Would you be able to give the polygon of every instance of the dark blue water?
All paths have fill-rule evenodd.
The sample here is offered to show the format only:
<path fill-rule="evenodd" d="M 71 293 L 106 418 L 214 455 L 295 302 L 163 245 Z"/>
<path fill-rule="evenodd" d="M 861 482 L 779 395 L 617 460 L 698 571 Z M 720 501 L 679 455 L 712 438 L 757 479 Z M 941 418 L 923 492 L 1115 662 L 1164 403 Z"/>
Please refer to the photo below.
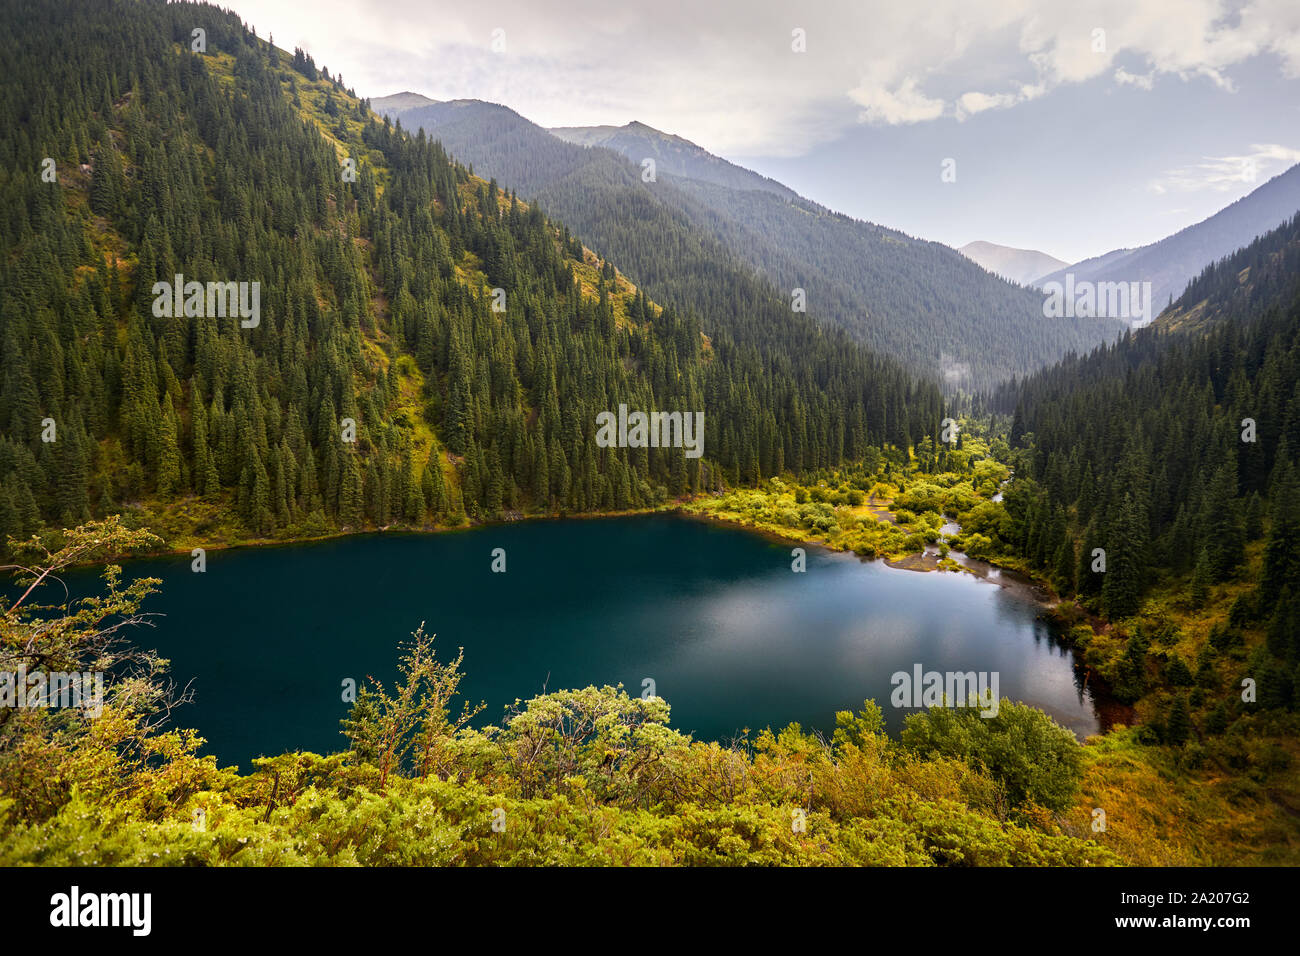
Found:
<path fill-rule="evenodd" d="M 143 609 L 164 615 L 134 637 L 170 659 L 177 683 L 193 682 L 196 701 L 177 712 L 178 724 L 197 728 L 224 765 L 297 748 L 326 753 L 346 748 L 337 723 L 348 711 L 340 692 L 344 678 L 395 680 L 399 644 L 423 621 L 443 660 L 465 647 L 463 695 L 487 702 L 484 721 L 499 720 L 505 705 L 551 689 L 622 683 L 636 697 L 648 677 L 671 705 L 673 725 L 702 739 L 726 739 L 742 730 L 792 723 L 830 731 L 836 713 L 874 696 L 895 731 L 906 713 L 890 706 L 891 674 L 921 664 L 925 670 L 998 671 L 1002 696 L 1036 705 L 1082 735 L 1098 729 L 1091 695 L 1080 690 L 1070 653 L 1058 645 L 1035 605 L 1012 592 L 965 574 L 916 573 L 809 548 L 806 573 L 792 573 L 790 547 L 742 531 L 669 515 L 614 519 L 524 522 L 457 533 L 359 536 L 297 546 L 208 552 L 206 573 L 192 573 L 189 558 L 131 562 L 125 576 L 156 576 L 164 583 Z M 506 549 L 507 572 L 492 573 L 492 549 Z"/>

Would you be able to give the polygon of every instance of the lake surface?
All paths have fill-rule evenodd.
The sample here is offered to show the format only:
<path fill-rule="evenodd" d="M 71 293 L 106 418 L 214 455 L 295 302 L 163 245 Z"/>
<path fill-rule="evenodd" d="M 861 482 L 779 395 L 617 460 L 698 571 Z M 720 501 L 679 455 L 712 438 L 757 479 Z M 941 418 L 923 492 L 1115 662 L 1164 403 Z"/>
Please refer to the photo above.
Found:
<path fill-rule="evenodd" d="M 423 621 L 444 661 L 464 647 L 462 695 L 488 704 L 479 722 L 496 722 L 507 704 L 549 690 L 620 683 L 638 697 L 646 677 L 672 706 L 672 724 L 704 740 L 793 722 L 830 732 L 836 710 L 857 709 L 868 696 L 880 703 L 894 732 L 908 712 L 889 705 L 892 673 L 912 670 L 999 672 L 999 695 L 1038 706 L 1081 736 L 1099 730 L 1096 709 L 1068 650 L 1058 644 L 1039 607 L 1020 592 L 966 574 L 906 571 L 808 547 L 806 573 L 791 571 L 791 543 L 780 543 L 734 528 L 662 514 L 597 520 L 528 521 L 448 534 L 368 534 L 303 545 L 207 552 L 207 573 L 192 573 L 189 557 L 127 563 L 125 577 L 161 577 L 161 592 L 147 599 L 144 610 L 164 614 L 133 637 L 169 658 L 178 685 L 192 681 L 196 700 L 176 713 L 179 725 L 197 727 L 223 765 L 295 749 L 330 752 L 346 748 L 337 722 L 346 715 L 341 682 L 373 675 L 392 686 L 399 645 Z M 506 573 L 491 572 L 494 548 L 506 550 Z"/>

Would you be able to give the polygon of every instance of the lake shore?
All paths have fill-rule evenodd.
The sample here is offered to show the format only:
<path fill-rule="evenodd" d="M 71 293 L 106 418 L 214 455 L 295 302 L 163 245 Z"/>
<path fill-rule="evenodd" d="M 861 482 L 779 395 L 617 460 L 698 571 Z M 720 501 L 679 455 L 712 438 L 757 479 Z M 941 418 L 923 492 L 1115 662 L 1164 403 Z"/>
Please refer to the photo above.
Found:
<path fill-rule="evenodd" d="M 928 546 L 921 551 L 900 555 L 857 556 L 864 561 L 880 561 L 892 569 L 924 573 L 931 572 L 964 572 L 1004 588 L 1015 590 L 1022 596 L 1045 608 L 1055 608 L 1059 602 L 1049 585 L 1018 568 L 1001 565 L 992 561 L 971 558 L 962 552 L 950 551 L 944 558 L 934 546 Z M 839 546 L 824 539 L 806 536 L 803 529 L 780 529 L 754 524 L 736 517 L 691 511 L 682 506 L 674 510 L 689 518 L 743 529 L 773 541 L 787 542 L 843 553 L 854 553 L 851 548 Z M 873 501 L 869 506 L 874 517 L 882 508 Z"/>
<path fill-rule="evenodd" d="M 741 529 L 769 540 L 840 553 L 857 553 L 824 539 L 808 536 L 803 529 L 781 529 L 753 524 L 740 518 L 691 510 L 690 506 L 709 499 L 711 495 L 703 493 L 687 498 L 681 498 L 654 508 L 574 513 L 516 513 L 515 517 L 491 520 L 470 520 L 458 525 L 427 525 L 418 527 L 395 524 L 377 528 L 339 529 L 316 535 L 222 539 L 200 536 L 174 538 L 163 548 L 142 554 L 114 555 L 108 561 L 135 560 L 157 556 L 190 557 L 195 549 L 202 549 L 205 553 L 296 546 L 365 535 L 400 534 L 433 535 L 462 533 L 525 522 L 584 520 L 599 520 L 651 514 L 675 514 L 685 518 Z M 1046 608 L 1056 606 L 1048 586 L 1019 569 L 971 558 L 959 552 L 950 552 L 947 558 L 940 557 L 937 550 L 928 546 L 921 551 L 903 554 L 857 555 L 863 561 L 879 560 L 892 569 L 916 572 L 965 572 L 1005 588 L 1016 589 L 1023 596 Z M 874 498 L 865 506 L 877 520 L 896 523 L 886 506 L 875 502 Z M 80 562 L 75 566 L 103 565 L 104 558 Z"/>

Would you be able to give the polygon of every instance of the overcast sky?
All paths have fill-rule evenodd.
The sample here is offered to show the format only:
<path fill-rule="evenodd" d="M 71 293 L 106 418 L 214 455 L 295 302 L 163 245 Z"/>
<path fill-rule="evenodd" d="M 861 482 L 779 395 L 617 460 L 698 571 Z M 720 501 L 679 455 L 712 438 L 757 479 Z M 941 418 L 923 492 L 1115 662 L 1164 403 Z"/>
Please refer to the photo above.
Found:
<path fill-rule="evenodd" d="M 1300 0 L 804 0 L 650 0 L 637 4 L 592 0 L 221 0 L 281 48 L 303 47 L 364 97 L 410 90 L 438 99 L 477 98 L 505 104 L 544 126 L 647 123 L 775 178 L 830 208 L 957 246 L 976 239 L 1041 250 L 1071 262 L 1118 247 L 1144 244 L 1199 221 L 1300 160 Z M 955 182 L 941 181 L 946 159 L 955 160 Z"/>

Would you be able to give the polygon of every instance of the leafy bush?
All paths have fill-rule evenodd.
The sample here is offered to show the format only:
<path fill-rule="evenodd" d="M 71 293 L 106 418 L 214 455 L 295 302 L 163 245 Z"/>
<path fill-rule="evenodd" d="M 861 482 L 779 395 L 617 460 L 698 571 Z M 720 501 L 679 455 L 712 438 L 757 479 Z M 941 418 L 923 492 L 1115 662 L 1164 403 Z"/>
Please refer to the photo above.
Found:
<path fill-rule="evenodd" d="M 1032 707 L 1003 699 L 995 716 L 983 717 L 978 709 L 969 707 L 939 707 L 907 717 L 901 740 L 906 749 L 923 756 L 940 755 L 957 758 L 981 766 L 1004 785 L 1014 806 L 1032 802 L 1054 810 L 1069 806 L 1078 788 L 1082 772 L 1080 746 L 1071 731 L 1055 723 L 1048 715 Z"/>

